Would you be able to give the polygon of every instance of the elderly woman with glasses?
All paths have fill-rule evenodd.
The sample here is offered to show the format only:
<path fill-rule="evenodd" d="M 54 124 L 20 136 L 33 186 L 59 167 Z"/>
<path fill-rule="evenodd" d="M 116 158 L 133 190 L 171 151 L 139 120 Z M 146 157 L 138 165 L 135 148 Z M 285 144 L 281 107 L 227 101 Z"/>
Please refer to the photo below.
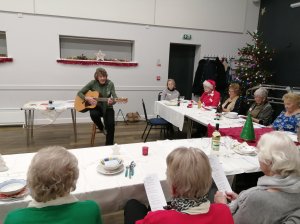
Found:
<path fill-rule="evenodd" d="M 102 223 L 99 206 L 93 201 L 80 201 L 74 196 L 70 194 L 76 187 L 76 183 L 79 175 L 78 162 L 75 156 L 62 147 L 58 146 L 54 146 L 42 149 L 32 158 L 32 160 L 27 175 L 27 185 L 33 199 L 26 208 L 19 209 L 9 212 L 3 224 L 17 224 L 21 223 L 32 224 L 40 223 L 55 224 L 100 224 Z"/>
<path fill-rule="evenodd" d="M 282 111 L 278 117 L 275 120 L 272 125 L 273 129 L 279 130 L 288 131 L 296 133 L 297 131 L 300 132 L 299 127 L 300 129 L 300 95 L 295 93 L 288 93 L 283 96 L 285 111 Z"/>
<path fill-rule="evenodd" d="M 207 198 L 207 195 L 212 183 L 211 171 L 212 172 L 208 158 L 204 152 L 199 149 L 180 147 L 171 152 L 167 157 L 167 169 L 166 173 L 169 186 L 171 191 L 172 197 L 170 204 L 163 210 L 149 212 L 145 206 L 136 200 L 130 200 L 125 207 L 124 211 L 125 219 L 125 224 L 179 224 L 220 223 L 233 224 L 233 219 L 227 206 L 219 203 L 215 204 L 211 204 Z"/>
<path fill-rule="evenodd" d="M 229 96 L 227 100 L 222 104 L 222 111 L 225 112 L 231 112 L 231 111 L 235 112 L 239 112 L 239 108 L 240 99 L 239 101 L 240 89 L 240 85 L 237 83 L 233 83 L 229 85 L 229 91 L 228 89 Z"/>
<path fill-rule="evenodd" d="M 252 120 L 257 123 L 264 125 L 270 125 L 272 121 L 273 110 L 271 105 L 268 101 L 267 99 L 268 95 L 268 90 L 263 87 L 261 87 L 255 91 L 254 94 L 254 98 L 255 102 L 250 106 L 249 111 L 252 117 Z"/>
<path fill-rule="evenodd" d="M 265 174 L 257 181 L 257 186 L 242 192 L 238 195 L 232 192 L 226 192 L 225 196 L 223 192 L 217 192 L 215 196 L 215 202 L 227 204 L 227 200 L 232 201 L 228 205 L 230 208 L 236 224 L 241 224 L 245 223 L 250 224 L 280 224 L 292 224 L 300 223 L 300 154 L 299 150 L 292 140 L 283 132 L 273 131 L 262 136 L 259 141 L 257 146 L 258 150 L 258 158 L 261 170 Z"/>

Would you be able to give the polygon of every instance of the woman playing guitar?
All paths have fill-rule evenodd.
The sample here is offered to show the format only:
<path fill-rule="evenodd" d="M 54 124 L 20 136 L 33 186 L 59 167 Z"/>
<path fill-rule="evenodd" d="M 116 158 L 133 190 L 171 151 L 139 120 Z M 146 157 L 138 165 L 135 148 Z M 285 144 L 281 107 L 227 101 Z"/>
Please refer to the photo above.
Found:
<path fill-rule="evenodd" d="M 94 80 L 92 80 L 83 87 L 76 95 L 81 99 L 84 104 L 89 109 L 80 112 L 90 111 L 90 116 L 93 122 L 95 123 L 99 130 L 105 133 L 105 128 L 107 132 L 106 137 L 106 145 L 114 145 L 115 119 L 115 113 L 113 107 L 113 105 L 117 102 L 113 99 L 118 97 L 115 92 L 115 88 L 114 84 L 111 80 L 107 79 L 107 73 L 105 69 L 98 67 L 94 75 Z M 95 91 L 99 93 L 100 98 L 89 96 L 88 92 Z M 102 116 L 104 120 L 104 127 L 101 121 Z M 103 99 L 105 100 L 98 100 Z M 76 99 L 75 102 L 76 105 Z"/>

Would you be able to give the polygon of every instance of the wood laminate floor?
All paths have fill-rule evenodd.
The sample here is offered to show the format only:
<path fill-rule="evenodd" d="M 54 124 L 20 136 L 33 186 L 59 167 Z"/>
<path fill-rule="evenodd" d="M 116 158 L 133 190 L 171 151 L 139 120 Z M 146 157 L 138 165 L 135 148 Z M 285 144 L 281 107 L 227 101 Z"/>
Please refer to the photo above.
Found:
<path fill-rule="evenodd" d="M 10 154 L 34 152 L 44 147 L 51 145 L 60 145 L 69 149 L 91 147 L 90 142 L 92 130 L 92 123 L 81 123 L 77 125 L 78 138 L 76 143 L 74 140 L 73 129 L 71 124 L 62 124 L 40 125 L 34 126 L 33 137 L 32 141 L 28 146 L 26 139 L 26 130 L 21 126 L 0 126 L 0 154 Z M 140 122 L 133 123 L 117 122 L 115 133 L 115 143 L 122 144 L 142 142 L 141 136 L 146 125 L 146 121 L 138 121 Z M 147 141 L 154 141 L 163 138 L 161 135 L 159 130 L 155 129 L 151 131 Z M 101 133 L 96 133 L 95 146 L 103 146 L 105 143 L 105 136 Z M 176 132 L 173 138 L 185 138 L 186 133 Z"/>

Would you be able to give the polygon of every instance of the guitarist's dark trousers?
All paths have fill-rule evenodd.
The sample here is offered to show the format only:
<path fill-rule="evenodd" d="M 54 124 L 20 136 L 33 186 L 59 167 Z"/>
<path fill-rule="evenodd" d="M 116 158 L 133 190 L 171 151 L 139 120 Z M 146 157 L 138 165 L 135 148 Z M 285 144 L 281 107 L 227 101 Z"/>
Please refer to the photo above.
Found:
<path fill-rule="evenodd" d="M 95 123 L 99 130 L 103 131 L 103 125 L 101 119 L 101 117 L 103 117 L 105 128 L 107 132 L 105 145 L 113 145 L 114 143 L 115 122 L 115 112 L 113 108 L 107 108 L 104 114 L 103 111 L 103 110 L 100 104 L 97 104 L 96 108 L 90 109 L 90 116 L 93 122 Z"/>

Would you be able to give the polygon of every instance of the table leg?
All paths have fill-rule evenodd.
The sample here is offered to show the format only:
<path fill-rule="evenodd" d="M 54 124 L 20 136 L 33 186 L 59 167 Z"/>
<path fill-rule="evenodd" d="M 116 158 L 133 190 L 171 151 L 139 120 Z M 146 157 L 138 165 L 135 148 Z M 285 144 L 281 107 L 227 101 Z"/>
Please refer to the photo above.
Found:
<path fill-rule="evenodd" d="M 188 139 L 191 138 L 193 125 L 193 121 L 192 120 L 188 118 L 188 122 L 187 133 L 187 137 Z"/>
<path fill-rule="evenodd" d="M 25 124 L 26 134 L 26 138 L 27 146 L 29 146 L 29 139 L 30 141 L 29 136 L 29 118 L 28 111 L 26 110 L 24 110 L 25 120 Z"/>
<path fill-rule="evenodd" d="M 30 134 L 31 137 L 31 141 L 33 138 L 33 133 L 34 119 L 34 110 L 30 110 L 30 120 L 31 118 L 30 122 L 30 126 L 31 136 Z"/>
<path fill-rule="evenodd" d="M 71 109 L 72 120 L 74 133 L 75 142 L 77 142 L 77 132 L 76 117 L 76 110 L 75 109 Z"/>

